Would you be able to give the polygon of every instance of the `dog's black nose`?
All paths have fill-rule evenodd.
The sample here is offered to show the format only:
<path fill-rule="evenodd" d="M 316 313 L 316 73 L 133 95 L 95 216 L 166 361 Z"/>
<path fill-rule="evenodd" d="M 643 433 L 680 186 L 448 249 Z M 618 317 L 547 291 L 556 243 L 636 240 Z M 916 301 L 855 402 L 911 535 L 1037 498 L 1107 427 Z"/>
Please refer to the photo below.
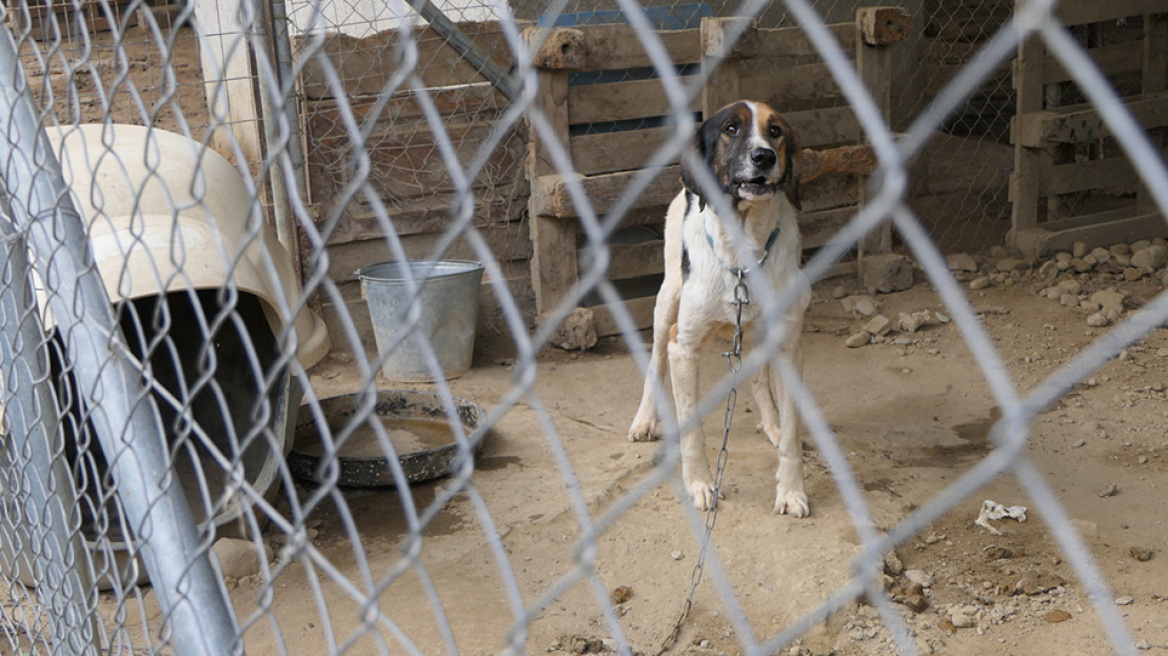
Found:
<path fill-rule="evenodd" d="M 771 167 L 776 163 L 777 159 L 775 151 L 769 148 L 760 147 L 752 151 L 750 158 L 754 165 L 761 169 L 767 169 Z"/>

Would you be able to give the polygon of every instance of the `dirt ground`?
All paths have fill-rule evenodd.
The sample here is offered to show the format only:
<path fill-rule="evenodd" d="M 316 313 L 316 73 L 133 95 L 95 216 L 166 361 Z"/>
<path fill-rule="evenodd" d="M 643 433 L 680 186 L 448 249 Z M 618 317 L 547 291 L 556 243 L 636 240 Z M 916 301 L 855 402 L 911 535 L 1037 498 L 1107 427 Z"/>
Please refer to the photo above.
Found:
<path fill-rule="evenodd" d="M 473 479 L 476 495 L 458 494 L 424 529 L 419 565 L 380 589 L 379 608 L 395 625 L 379 624 L 380 639 L 359 622 L 359 606 L 344 588 L 367 590 L 399 566 L 408 523 L 397 491 L 344 490 L 308 518 L 315 545 L 336 570 L 317 566 L 311 577 L 295 562 L 270 585 L 250 578 L 234 584 L 233 599 L 242 618 L 270 606 L 289 654 L 325 654 L 330 638 L 357 654 L 378 653 L 381 639 L 395 651 L 406 639 L 421 653 L 440 653 L 451 639 L 461 654 L 498 653 L 517 619 L 501 570 L 508 570 L 531 617 L 525 653 L 603 651 L 613 644 L 596 598 L 625 586 L 618 608 L 621 630 L 635 650 L 653 654 L 681 607 L 699 549 L 672 482 L 655 488 L 600 534 L 595 558 L 597 576 L 555 593 L 575 568 L 582 511 L 596 519 L 651 473 L 659 444 L 628 443 L 624 436 L 639 397 L 641 377 L 622 343 L 605 339 L 594 351 L 578 354 L 548 349 L 539 359 L 537 393 L 509 411 L 488 438 Z M 988 452 L 987 431 L 998 414 L 994 401 L 955 324 L 936 324 L 859 348 L 846 348 L 843 341 L 867 320 L 847 311 L 832 289 L 848 283 L 836 278 L 817 287 L 805 331 L 806 379 L 847 455 L 877 525 L 888 528 L 950 484 Z M 1028 456 L 1047 478 L 1093 551 L 1139 648 L 1168 652 L 1168 555 L 1163 552 L 1168 458 L 1166 382 L 1168 331 L 1160 329 L 1102 368 L 1034 422 Z M 1046 516 L 1010 475 L 1004 475 L 895 551 L 906 569 L 927 583 L 920 612 L 897 605 L 921 652 L 944 654 L 1110 654 L 1104 629 L 1045 524 Z M 851 519 L 819 454 L 808 449 L 807 483 L 813 514 L 802 521 L 772 514 L 775 455 L 767 440 L 754 432 L 753 401 L 746 392 L 733 419 L 725 492 L 712 542 L 726 582 L 760 641 L 776 634 L 848 581 L 859 545 Z M 1047 284 L 1028 272 L 1006 275 L 970 295 L 1015 384 L 1023 394 L 1106 332 L 1086 325 L 1087 312 L 1037 295 Z M 789 654 L 888 654 L 895 650 L 873 607 L 853 603 L 789 648 Z M 743 648 L 708 571 L 674 653 L 736 654 Z M 492 408 L 509 390 L 515 374 L 506 363 L 478 367 L 451 384 L 455 394 Z M 1128 282 L 1092 272 L 1081 276 L 1085 300 L 1096 288 L 1126 291 L 1128 311 L 1164 291 L 1159 278 Z M 945 309 L 920 272 L 913 289 L 877 297 L 884 314 Z M 996 521 L 1003 535 L 995 536 L 973 523 L 984 499 L 1029 507 L 1026 522 Z M 317 394 L 348 391 L 352 366 L 331 358 L 312 373 Z M 246 632 L 251 653 L 270 653 L 273 623 L 260 618 Z M 450 481 L 440 480 L 409 490 L 421 509 Z M 497 531 L 507 552 L 504 565 L 487 548 L 484 531 Z M 452 635 L 445 638 L 425 587 L 434 587 Z M 712 454 L 722 418 L 717 411 L 706 421 Z M 337 508 L 342 499 L 361 542 L 352 539 Z M 588 505 L 576 508 L 565 490 L 570 479 Z M 713 352 L 703 367 L 720 375 L 726 364 Z M 484 526 L 475 509 L 480 502 L 489 510 L 494 526 Z M 900 575 L 894 593 L 916 592 Z M 543 407 L 560 439 L 548 438 Z M 327 602 L 328 617 L 318 607 L 317 594 Z M 333 623 L 332 639 L 321 627 Z"/>

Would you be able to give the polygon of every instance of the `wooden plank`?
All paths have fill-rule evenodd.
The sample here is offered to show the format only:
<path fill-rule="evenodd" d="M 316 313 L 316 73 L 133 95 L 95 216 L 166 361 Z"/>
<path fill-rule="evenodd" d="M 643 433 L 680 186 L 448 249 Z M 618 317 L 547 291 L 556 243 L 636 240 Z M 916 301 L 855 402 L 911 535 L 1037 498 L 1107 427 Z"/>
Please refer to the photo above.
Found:
<path fill-rule="evenodd" d="M 486 120 L 485 114 L 490 113 L 492 117 L 502 111 L 507 103 L 505 98 L 487 83 L 450 88 L 426 90 L 430 100 L 441 115 L 446 118 L 470 115 Z M 316 120 L 318 128 L 324 131 L 319 135 L 333 134 L 347 136 L 345 121 L 350 116 L 359 124 L 365 123 L 381 105 L 377 96 L 359 96 L 341 101 L 331 98 L 307 99 L 304 104 L 306 121 Z M 408 122 L 419 127 L 426 127 L 425 113 L 412 90 L 391 95 L 377 117 L 378 121 L 386 122 L 400 129 Z"/>
<path fill-rule="evenodd" d="M 1028 256 L 1043 256 L 1062 251 L 1070 251 L 1075 242 L 1085 242 L 1089 248 L 1099 246 L 1105 247 L 1120 242 L 1127 242 L 1137 239 L 1168 235 L 1168 224 L 1159 213 L 1131 216 L 1132 208 L 1122 208 L 1096 214 L 1049 222 L 1017 232 L 1012 236 L 1013 242 Z"/>
<path fill-rule="evenodd" d="M 754 56 L 764 60 L 788 57 L 797 57 L 820 56 L 818 52 L 801 27 L 786 27 L 784 28 L 759 28 L 757 36 L 757 49 Z M 845 53 L 854 59 L 855 53 L 856 29 L 854 23 L 840 23 L 827 26 Z"/>
<path fill-rule="evenodd" d="M 395 206 L 388 209 L 388 215 L 394 232 L 400 236 L 443 231 L 450 225 L 452 213 L 452 198 L 445 196 L 419 198 L 403 206 Z M 386 226 L 379 213 L 354 199 L 346 208 L 345 213 L 333 231 L 326 236 L 326 244 L 331 245 L 384 237 L 387 232 Z M 491 193 L 476 196 L 471 223 L 475 227 L 497 226 L 518 220 L 522 208 L 516 199 L 505 195 Z"/>
<path fill-rule="evenodd" d="M 860 208 L 857 204 L 847 207 L 811 212 L 804 212 L 800 214 L 798 221 L 804 249 L 818 248 L 826 244 L 832 236 L 858 213 Z"/>
<path fill-rule="evenodd" d="M 831 145 L 855 143 L 861 139 L 862 131 L 850 107 L 840 107 L 787 113 L 785 116 L 800 137 L 800 146 L 805 147 L 818 147 Z"/>
<path fill-rule="evenodd" d="M 619 280 L 657 274 L 664 272 L 664 240 L 652 240 L 638 244 L 610 244 L 606 246 L 610 254 L 606 278 L 610 280 Z M 593 266 L 595 249 L 589 245 L 578 249 L 578 266 L 581 273 L 588 270 Z"/>
<path fill-rule="evenodd" d="M 668 115 L 673 111 L 659 78 L 616 83 L 573 86 L 569 87 L 568 102 L 570 109 L 570 120 L 573 125 Z M 700 104 L 695 99 L 690 108 L 693 112 L 700 110 Z M 680 78 L 683 85 L 688 83 L 694 78 L 688 76 Z"/>
<path fill-rule="evenodd" d="M 671 127 L 615 132 L 570 137 L 571 151 L 577 172 L 586 175 L 592 175 L 633 170 L 641 168 L 648 159 L 660 146 L 664 141 L 675 134 L 676 129 Z M 675 157 L 668 164 L 677 162 Z"/>
<path fill-rule="evenodd" d="M 449 167 L 436 145 L 436 140 L 430 129 L 394 129 L 387 122 L 385 131 L 375 131 L 365 150 L 370 164 L 366 180 L 389 207 L 407 200 L 457 192 L 457 186 L 450 175 Z M 347 137 L 338 135 L 327 126 L 327 119 L 309 119 L 307 132 L 310 156 L 308 163 L 313 202 L 321 205 L 326 213 L 334 210 L 333 202 L 345 195 L 345 190 L 351 183 L 354 147 Z M 511 182 L 518 176 L 526 153 L 526 131 L 516 126 L 490 155 L 486 170 L 502 173 L 503 182 Z M 447 129 L 459 161 L 465 164 L 473 160 L 495 127 L 488 121 L 447 125 Z M 496 177 L 485 175 L 472 182 L 472 190 L 490 189 L 501 183 Z M 317 137 L 322 131 L 327 136 Z"/>
<path fill-rule="evenodd" d="M 647 296 L 638 298 L 625 300 L 622 305 L 630 315 L 637 329 L 642 330 L 652 327 L 656 296 Z M 592 307 L 593 315 L 593 324 L 598 336 L 607 336 L 620 334 L 620 329 L 614 315 L 614 310 L 606 304 Z"/>
<path fill-rule="evenodd" d="M 775 68 L 757 69 L 740 72 L 740 97 L 760 100 L 776 107 L 790 107 L 797 104 L 819 106 L 833 104 L 833 100 L 842 102 L 842 92 L 826 64 L 809 64 L 797 66 L 780 66 Z"/>
<path fill-rule="evenodd" d="M 584 33 L 584 61 L 578 66 L 582 70 L 609 70 L 653 66 L 643 48 L 641 37 L 630 24 L 605 24 L 601 25 L 581 25 L 570 28 Z M 700 60 L 699 28 L 679 30 L 655 31 L 675 64 L 696 63 Z"/>
<path fill-rule="evenodd" d="M 550 175 L 533 180 L 531 194 L 531 214 L 555 217 L 562 219 L 579 219 L 579 214 L 568 193 L 566 185 L 559 175 Z M 596 213 L 603 216 L 622 194 L 635 176 L 643 174 L 642 170 L 585 177 L 581 182 Z M 680 174 L 678 166 L 670 166 L 662 169 L 633 204 L 633 210 L 661 207 L 663 216 L 664 210 L 681 189 Z"/>
<path fill-rule="evenodd" d="M 539 87 L 536 103 L 543 112 L 551 125 L 555 140 L 564 148 L 569 147 L 569 139 L 568 72 L 540 68 L 537 72 Z M 555 167 L 549 154 L 547 145 L 539 134 L 533 130 L 531 134 L 534 156 L 531 173 L 533 177 L 540 176 L 555 172 Z"/>
<path fill-rule="evenodd" d="M 1141 69 L 1143 53 L 1143 46 L 1141 40 L 1123 43 L 1101 46 L 1088 49 L 1087 52 L 1098 65 L 1105 75 L 1112 76 L 1122 73 L 1137 71 Z M 1046 84 L 1051 84 L 1069 81 L 1073 79 L 1072 74 L 1066 70 L 1061 61 L 1053 55 L 1047 55 L 1043 58 L 1042 73 L 1042 81 Z"/>
<path fill-rule="evenodd" d="M 1111 158 L 1058 165 L 1045 163 L 1040 167 L 1037 182 L 1039 197 L 1078 192 L 1132 183 L 1139 179 L 1127 157 L 1113 157 Z"/>
<path fill-rule="evenodd" d="M 858 7 L 856 22 L 858 42 L 857 49 L 862 45 L 881 47 L 903 42 L 910 35 L 912 19 L 909 11 L 901 7 Z"/>
<path fill-rule="evenodd" d="M 335 283 L 356 279 L 356 271 L 365 266 L 394 259 L 385 237 L 332 245 L 328 250 L 330 258 L 328 275 Z M 499 261 L 525 260 L 532 257 L 532 244 L 528 238 L 526 226 L 518 222 L 480 230 L 480 234 L 486 240 L 495 256 Z M 435 245 L 444 238 L 442 232 L 402 236 L 401 241 L 407 256 L 413 260 L 432 256 Z M 480 259 L 465 238 L 456 239 L 443 256 L 455 259 Z"/>
<path fill-rule="evenodd" d="M 301 91 L 309 98 L 370 95 L 377 96 L 383 92 L 387 83 L 398 67 L 395 60 L 400 33 L 395 29 L 360 38 L 334 32 L 293 38 L 294 59 L 303 67 L 300 74 Z M 428 88 L 486 82 L 485 78 L 439 33 L 427 26 L 414 30 L 418 54 L 416 72 Z M 483 52 L 489 53 L 491 59 L 504 71 L 512 65 L 511 50 L 498 22 L 460 22 L 455 25 Z M 340 81 L 340 88 L 331 88 L 324 64 L 325 59 L 335 68 Z"/>
<path fill-rule="evenodd" d="M 1122 18 L 1146 14 L 1163 13 L 1166 7 L 1163 0 L 1062 0 L 1056 4 L 1054 13 L 1067 25 L 1074 25 L 1107 21 L 1111 21 Z"/>
<path fill-rule="evenodd" d="M 1016 117 L 1020 128 L 1016 136 L 1020 145 L 1032 148 L 1044 147 L 1050 143 L 1081 143 L 1110 136 L 1110 130 L 1097 110 L 1089 105 L 1077 105 L 1061 111 L 1047 111 L 1033 112 Z M 1168 93 L 1161 93 L 1130 99 L 1125 104 L 1132 115 L 1145 129 L 1168 126 Z"/>

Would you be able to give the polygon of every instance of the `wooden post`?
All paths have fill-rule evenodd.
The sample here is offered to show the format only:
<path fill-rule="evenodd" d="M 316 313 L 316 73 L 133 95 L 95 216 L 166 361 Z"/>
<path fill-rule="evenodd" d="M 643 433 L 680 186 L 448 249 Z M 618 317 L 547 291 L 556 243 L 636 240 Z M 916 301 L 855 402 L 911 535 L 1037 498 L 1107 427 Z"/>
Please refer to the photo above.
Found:
<path fill-rule="evenodd" d="M 702 71 L 707 80 L 702 92 L 702 107 L 703 117 L 708 117 L 724 106 L 740 99 L 740 92 L 738 60 L 752 47 L 756 40 L 757 29 L 754 24 L 746 26 L 741 38 L 733 43 L 729 41 L 734 32 L 741 27 L 740 22 L 748 19 L 739 17 L 723 18 L 714 18 L 706 17 L 701 20 L 702 60 Z"/>
<path fill-rule="evenodd" d="M 222 156 L 255 173 L 263 159 L 260 113 L 254 87 L 254 81 L 248 32 L 250 26 L 241 25 L 240 0 L 194 0 L 195 15 L 206 46 L 199 48 L 208 109 L 213 117 L 222 116 L 225 120 L 227 133 L 221 127 L 211 136 L 210 145 Z M 246 162 L 237 162 L 231 139 L 237 143 Z"/>
<path fill-rule="evenodd" d="M 1143 64 L 1141 94 L 1146 97 L 1148 94 L 1163 91 L 1168 85 L 1168 14 L 1150 14 L 1144 16 Z M 1145 188 L 1141 188 L 1137 197 L 1137 216 L 1158 211 L 1154 200 Z M 1149 131 L 1149 137 L 1157 151 L 1162 150 L 1165 131 L 1161 128 Z"/>
<path fill-rule="evenodd" d="M 552 162 L 547 142 L 533 129 L 530 134 L 532 142 L 528 165 L 533 187 L 530 202 L 530 232 L 533 246 L 532 279 L 538 316 L 551 311 L 570 292 L 577 281 L 577 225 L 572 221 L 540 214 L 536 201 L 541 195 L 540 191 L 554 183 L 559 175 Z M 569 149 L 568 69 L 583 61 L 583 45 L 577 30 L 556 28 L 549 36 L 535 59 L 539 87 L 535 103 L 551 124 L 556 138 L 564 149 Z M 530 27 L 525 36 L 530 40 L 538 32 Z"/>
<path fill-rule="evenodd" d="M 888 46 L 905 41 L 911 30 L 911 15 L 901 7 L 860 7 L 856 15 L 856 64 L 859 75 L 871 95 L 884 120 L 886 126 L 891 126 L 891 53 Z M 860 241 L 858 259 L 858 270 L 863 271 L 865 254 L 891 251 L 891 221 L 887 220 Z M 860 205 L 866 204 L 869 194 L 867 180 L 860 180 Z"/>
<path fill-rule="evenodd" d="M 1020 118 L 1026 114 L 1042 110 L 1044 97 L 1043 72 L 1045 49 L 1040 37 L 1033 36 L 1020 43 L 1013 71 L 1013 83 L 1017 94 L 1016 113 L 1011 124 L 1011 139 L 1015 145 L 1015 167 L 1010 180 L 1010 199 L 1012 203 L 1012 227 L 1007 241 L 1012 246 L 1019 247 L 1019 233 L 1035 227 L 1038 223 L 1039 183 L 1045 150 L 1023 146 L 1021 142 L 1021 125 Z M 1016 7 L 1024 1 L 1018 0 Z"/>

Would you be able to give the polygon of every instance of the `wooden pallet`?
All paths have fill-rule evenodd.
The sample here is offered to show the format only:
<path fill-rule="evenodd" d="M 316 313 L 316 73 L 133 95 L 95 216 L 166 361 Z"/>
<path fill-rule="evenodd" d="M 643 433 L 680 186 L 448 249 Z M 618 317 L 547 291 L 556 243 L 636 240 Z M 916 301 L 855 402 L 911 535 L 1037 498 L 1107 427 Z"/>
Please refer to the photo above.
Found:
<path fill-rule="evenodd" d="M 1168 233 L 1168 225 L 1157 211 L 1146 189 L 1140 188 L 1131 206 L 1080 212 L 1070 200 L 1082 194 L 1138 182 L 1138 175 L 1125 155 L 1106 153 L 1102 145 L 1111 132 L 1100 113 L 1090 104 L 1062 104 L 1063 93 L 1073 77 L 1037 37 L 1020 44 L 1013 77 L 1017 98 L 1017 109 L 1010 135 L 1015 148 L 1015 167 L 1011 177 L 1010 196 L 1013 207 L 1010 243 L 1028 255 L 1041 255 L 1070 248 L 1077 240 L 1092 246 L 1108 246 L 1117 242 Z M 1131 114 L 1147 130 L 1155 143 L 1162 143 L 1168 120 L 1168 0 L 1066 0 L 1057 5 L 1056 14 L 1072 30 L 1087 40 L 1088 52 L 1107 76 L 1139 73 L 1141 92 L 1124 99 Z M 1143 29 L 1142 39 L 1105 41 L 1102 27 L 1113 27 L 1118 19 L 1142 15 Z"/>
<path fill-rule="evenodd" d="M 566 148 L 575 170 L 574 179 L 582 187 L 596 215 L 602 217 L 615 207 L 630 184 L 648 174 L 652 178 L 646 189 L 632 201 L 622 225 L 661 225 L 667 206 L 680 188 L 676 159 L 649 174 L 644 163 L 673 131 L 657 119 L 672 112 L 664 88 L 656 77 L 622 79 L 614 74 L 653 66 L 637 34 L 628 24 L 552 28 L 535 59 L 540 83 L 537 104 L 551 123 L 551 139 Z M 819 171 L 809 171 L 805 180 L 820 177 L 815 183 L 802 185 L 804 212 L 800 219 L 806 249 L 820 247 L 857 212 L 865 192 L 857 176 L 829 173 L 869 173 L 874 163 L 870 149 L 854 147 L 863 142 L 863 132 L 834 81 L 801 28 L 762 29 L 749 24 L 735 48 L 723 47 L 736 18 L 703 18 L 700 28 L 663 31 L 657 34 L 683 77 L 718 63 L 716 71 L 690 109 L 705 116 L 734 100 L 749 98 L 767 102 L 783 112 L 808 147 L 809 162 L 823 163 Z M 540 318 L 564 303 L 578 303 L 576 286 L 580 273 L 580 211 L 570 195 L 571 185 L 553 164 L 550 142 L 533 129 L 528 172 L 532 184 L 529 210 L 533 248 L 532 279 Z M 909 31 L 909 14 L 900 8 L 862 8 L 855 22 L 829 27 L 852 58 L 888 120 L 891 83 L 889 47 L 904 40 Z M 614 281 L 636 279 L 662 273 L 662 241 L 654 239 L 642 243 L 615 245 L 607 278 Z M 623 304 L 640 329 L 652 325 L 653 295 L 626 299 Z M 595 330 L 601 335 L 619 332 L 610 306 L 592 307 Z M 886 227 L 863 243 L 865 252 L 888 250 L 891 236 Z M 579 125 L 632 126 L 632 130 L 580 132 Z M 573 85 L 573 73 L 589 71 L 594 83 Z M 853 148 L 820 157 L 835 147 Z M 539 33 L 533 28 L 526 33 L 530 40 Z M 851 262 L 843 270 L 856 270 Z"/>

